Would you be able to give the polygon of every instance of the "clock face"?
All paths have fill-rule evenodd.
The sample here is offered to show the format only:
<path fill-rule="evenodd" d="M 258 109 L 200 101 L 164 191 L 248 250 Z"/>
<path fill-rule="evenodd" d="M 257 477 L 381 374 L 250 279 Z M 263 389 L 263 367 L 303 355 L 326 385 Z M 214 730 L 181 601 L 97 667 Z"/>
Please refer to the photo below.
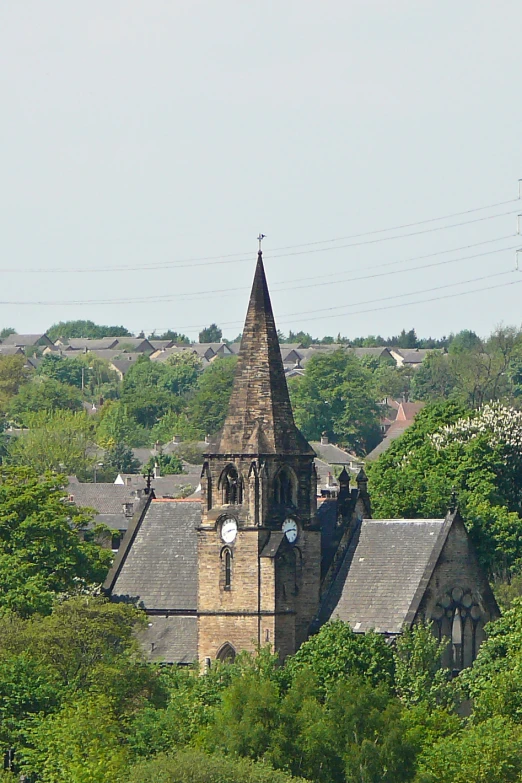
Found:
<path fill-rule="evenodd" d="M 235 519 L 231 518 L 226 518 L 222 524 L 221 529 L 221 537 L 224 543 L 231 544 L 235 540 L 237 533 L 237 523 Z"/>
<path fill-rule="evenodd" d="M 295 520 L 289 518 L 284 521 L 282 526 L 282 530 L 286 537 L 289 543 L 293 543 L 296 541 L 298 533 L 298 528 Z"/>

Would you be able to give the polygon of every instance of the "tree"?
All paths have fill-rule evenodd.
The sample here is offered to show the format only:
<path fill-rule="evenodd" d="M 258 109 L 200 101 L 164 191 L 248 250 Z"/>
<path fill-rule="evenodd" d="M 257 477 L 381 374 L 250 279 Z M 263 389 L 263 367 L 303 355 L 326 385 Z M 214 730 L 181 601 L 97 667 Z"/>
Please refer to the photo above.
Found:
<path fill-rule="evenodd" d="M 120 401 L 108 401 L 101 409 L 96 435 L 97 442 L 103 447 L 109 449 L 114 448 L 117 443 L 136 446 L 144 445 L 147 437 L 143 429 L 138 426 L 136 422 L 129 414 L 128 409 L 126 404 Z M 136 442 L 136 437 L 138 430 L 141 442 Z"/>
<path fill-rule="evenodd" d="M 32 749 L 26 748 L 22 768 L 25 773 L 36 774 L 49 783 L 124 783 L 127 779 L 128 753 L 124 743 L 125 735 L 124 728 L 109 699 L 103 695 L 86 695 L 69 704 L 65 704 L 56 714 L 50 714 L 40 719 L 31 732 Z"/>
<path fill-rule="evenodd" d="M 450 337 L 449 346 L 449 353 L 452 354 L 468 352 L 481 347 L 481 340 L 474 331 L 465 329 Z"/>
<path fill-rule="evenodd" d="M 148 761 L 142 762 L 131 768 L 129 783 L 190 783 L 306 783 L 302 779 L 293 777 L 286 772 L 274 770 L 268 763 L 259 763 L 217 754 L 205 754 L 201 750 L 187 749 L 172 756 L 160 755 Z"/>
<path fill-rule="evenodd" d="M 195 392 L 187 407 L 187 416 L 192 425 L 197 428 L 201 435 L 217 433 L 223 426 L 227 412 L 234 379 L 237 357 L 228 357 L 213 362 L 199 377 Z"/>
<path fill-rule="evenodd" d="M 429 353 L 413 376 L 411 387 L 411 395 L 415 400 L 430 401 L 434 401 L 448 399 L 457 385 L 457 379 L 453 365 L 448 355 L 439 353 Z"/>
<path fill-rule="evenodd" d="M 414 424 L 382 454 L 376 462 L 368 467 L 374 516 L 385 518 L 430 518 L 444 516 L 450 504 L 451 487 L 455 488 L 458 494 L 460 510 L 476 547 L 483 566 L 494 576 L 505 578 L 517 567 L 522 557 L 521 519 L 522 503 L 522 413 L 499 403 L 488 403 L 477 411 L 468 411 L 457 403 L 448 402 L 425 407 L 416 418 Z"/>
<path fill-rule="evenodd" d="M 100 339 L 108 336 L 113 337 L 129 337 L 133 335 L 123 326 L 110 326 L 98 325 L 89 320 L 72 320 L 74 321 L 61 322 L 54 324 L 48 329 L 46 333 L 53 342 L 61 338 L 81 338 Z"/>
<path fill-rule="evenodd" d="M 176 345 L 183 344 L 190 345 L 190 339 L 185 335 L 172 330 L 168 330 L 162 334 L 158 335 L 154 333 L 150 334 L 148 340 L 168 340 L 173 341 Z"/>
<path fill-rule="evenodd" d="M 100 584 L 106 575 L 112 556 L 110 552 L 91 542 L 82 539 L 78 532 L 84 531 L 93 519 L 91 514 L 63 502 L 63 486 L 58 476 L 49 475 L 41 479 L 33 470 L 3 468 L 0 486 L 0 611 L 13 610 L 25 617 L 35 612 L 49 613 L 56 595 L 64 593 L 76 594 L 93 584 Z"/>
<path fill-rule="evenodd" d="M 104 459 L 104 469 L 112 470 L 118 473 L 126 473 L 135 474 L 139 472 L 140 468 L 140 462 L 134 457 L 131 449 L 125 443 L 116 443 L 107 450 Z"/>
<path fill-rule="evenodd" d="M 421 758 L 418 779 L 420 783 L 506 783 L 518 783 L 522 775 L 522 727 L 504 718 L 497 716 L 477 725 L 470 725 L 458 734 L 441 739 L 426 750 Z"/>
<path fill-rule="evenodd" d="M 85 379 L 86 370 L 85 365 L 76 358 L 67 358 L 53 354 L 49 354 L 44 356 L 36 371 L 36 375 L 51 378 L 62 383 L 82 389 L 85 385 L 86 377 Z"/>
<path fill-rule="evenodd" d="M 17 395 L 12 398 L 8 410 L 8 414 L 18 425 L 27 426 L 33 414 L 42 412 L 67 411 L 77 412 L 82 410 L 82 400 L 80 391 L 74 387 L 60 382 L 52 378 L 36 378 L 31 382 L 21 387 Z"/>
<path fill-rule="evenodd" d="M 318 633 L 310 637 L 300 648 L 297 653 L 287 661 L 286 670 L 293 677 L 303 670 L 312 670 L 321 687 L 331 689 L 340 680 L 352 676 L 359 676 L 365 678 L 375 686 L 382 682 L 392 685 L 394 662 L 392 650 L 382 635 L 374 633 L 360 634 L 353 632 L 348 624 L 339 620 L 325 624 Z"/>
<path fill-rule="evenodd" d="M 0 340 L 4 339 L 12 334 L 17 334 L 16 329 L 15 329 L 11 327 L 6 327 L 1 330 L 0 331 Z"/>
<path fill-rule="evenodd" d="M 497 620 L 487 626 L 487 638 L 482 644 L 473 667 L 462 674 L 462 678 L 474 705 L 473 717 L 477 722 L 500 716 L 520 724 L 522 723 L 522 598 L 514 598 L 511 607 Z"/>
<path fill-rule="evenodd" d="M 164 454 L 160 453 L 155 456 L 151 457 L 144 467 L 153 471 L 156 466 L 160 469 L 161 475 L 167 475 L 180 474 L 184 473 L 183 463 L 181 458 L 175 454 Z"/>
<path fill-rule="evenodd" d="M 27 382 L 29 375 L 28 371 L 25 366 L 26 357 L 18 355 L 4 356 L 0 355 L 0 413 L 5 413 L 8 407 L 10 400 L 19 392 L 20 388 Z"/>
<path fill-rule="evenodd" d="M 406 629 L 397 640 L 393 653 L 395 667 L 395 691 L 403 702 L 409 706 L 423 705 L 432 711 L 441 706 L 450 709 L 454 708 L 454 694 L 450 686 L 451 680 L 451 671 L 441 667 L 442 655 L 448 643 L 448 640 L 439 641 L 432 632 L 431 623 L 417 623 L 410 629 Z"/>
<path fill-rule="evenodd" d="M 222 338 L 222 331 L 214 322 L 210 326 L 202 330 L 199 334 L 199 343 L 219 343 Z"/>
<path fill-rule="evenodd" d="M 372 375 L 355 356 L 341 349 L 332 353 L 314 357 L 307 363 L 304 376 L 292 380 L 289 385 L 296 423 L 308 440 L 319 440 L 324 431 L 331 440 L 353 449 L 360 454 L 373 448 L 379 440 L 378 409 L 372 382 Z"/>
<path fill-rule="evenodd" d="M 76 413 L 68 410 L 57 410 L 49 413 L 45 411 L 24 416 L 24 423 L 30 428 L 18 436 L 10 439 L 7 450 L 7 462 L 14 465 L 29 467 L 39 474 L 51 471 L 76 475 L 83 478 L 90 474 L 94 460 L 94 425 L 85 412 Z"/>

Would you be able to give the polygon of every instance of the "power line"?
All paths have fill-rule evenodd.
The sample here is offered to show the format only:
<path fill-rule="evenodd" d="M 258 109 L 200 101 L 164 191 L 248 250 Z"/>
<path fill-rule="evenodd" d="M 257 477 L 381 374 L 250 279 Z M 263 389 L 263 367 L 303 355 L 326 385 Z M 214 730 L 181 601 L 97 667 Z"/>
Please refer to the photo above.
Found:
<path fill-rule="evenodd" d="M 112 299 L 74 300 L 28 301 L 0 301 L 0 305 L 21 306 L 74 306 L 111 305 L 156 303 L 167 303 L 176 299 L 188 301 L 196 297 L 196 294 L 183 295 L 167 294 L 143 297 Z M 422 270 L 460 262 L 514 250 L 519 246 L 514 245 L 506 248 L 499 248 L 481 253 L 430 263 L 408 268 L 334 280 L 330 281 L 309 283 L 302 285 L 292 285 L 291 290 L 307 288 L 315 288 L 320 286 L 337 285 L 346 282 L 352 283 L 364 280 Z M 239 290 L 249 290 L 244 286 L 243 288 L 214 290 L 199 293 L 198 296 L 205 294 L 214 297 L 218 294 L 234 293 Z M 286 288 L 272 288 L 273 292 L 279 292 L 287 290 Z"/>
<path fill-rule="evenodd" d="M 453 215 L 438 218 L 434 218 L 393 228 L 376 230 L 334 239 L 321 240 L 309 243 L 284 246 L 279 248 L 274 248 L 275 254 L 271 255 L 264 254 L 266 258 L 280 258 L 357 247 L 451 229 L 495 219 L 509 215 L 517 214 L 519 210 L 511 210 L 493 215 L 481 217 L 444 226 L 438 226 L 398 235 L 327 247 L 311 247 L 316 245 L 332 243 L 354 238 L 379 234 L 449 218 Z M 182 268 L 192 268 L 196 266 L 212 266 L 220 264 L 241 263 L 252 263 L 252 252 L 243 255 L 239 253 L 224 255 L 211 256 L 150 264 L 124 265 L 113 267 L 74 268 L 28 269 L 12 268 L 0 269 L 0 273 L 61 274 L 84 274 L 125 272 Z M 456 213 L 452 216 L 464 215 L 492 207 L 482 207 Z M 285 250 L 304 247 L 313 249 L 298 250 L 278 254 L 277 250 Z M 499 202 L 496 206 L 515 202 L 519 199 L 515 199 L 505 202 Z"/>
<path fill-rule="evenodd" d="M 232 289 L 217 289 L 187 295 L 183 294 L 170 294 L 131 298 L 111 299 L 75 300 L 29 301 L 0 301 L 1 305 L 24 306 L 65 306 L 110 305 L 157 303 L 167 303 L 177 299 L 189 301 L 198 296 L 205 294 L 213 297 L 217 294 L 225 294 L 234 293 L 241 290 L 248 290 L 247 287 Z M 339 279 L 331 281 L 292 286 L 292 290 L 307 288 L 315 288 L 319 286 L 337 285 L 346 282 L 354 282 L 427 269 L 505 252 L 515 250 L 519 245 L 514 245 L 509 247 L 491 250 L 485 252 L 408 268 L 379 273 Z M 286 288 L 272 288 L 275 293 L 287 290 Z M 376 268 L 382 265 L 378 265 L 369 269 Z"/>

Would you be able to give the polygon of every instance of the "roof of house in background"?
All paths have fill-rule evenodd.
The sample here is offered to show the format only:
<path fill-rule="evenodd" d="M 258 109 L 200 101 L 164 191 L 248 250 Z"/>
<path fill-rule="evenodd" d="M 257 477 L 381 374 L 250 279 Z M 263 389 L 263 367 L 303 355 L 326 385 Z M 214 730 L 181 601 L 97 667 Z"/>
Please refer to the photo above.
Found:
<path fill-rule="evenodd" d="M 25 346 L 52 345 L 52 341 L 44 332 L 39 334 L 12 334 L 0 340 L 2 345 L 11 345 L 25 347 Z"/>
<path fill-rule="evenodd" d="M 388 347 L 384 346 L 378 347 L 355 347 L 351 348 L 356 357 L 361 358 L 368 356 L 370 357 L 381 358 L 386 357 L 393 358 Z"/>
<path fill-rule="evenodd" d="M 151 479 L 151 485 L 157 498 L 176 498 L 182 490 L 192 489 L 191 494 L 197 491 L 200 484 L 201 470 L 201 466 L 189 466 L 192 468 L 188 473 L 167 475 Z M 117 478 L 116 481 L 125 488 L 137 489 L 145 487 L 145 479 L 139 474 L 130 474 L 120 473 Z"/>
<path fill-rule="evenodd" d="M 24 355 L 24 352 L 21 346 L 13 345 L 6 345 L 0 343 L 0 355 Z"/>
<path fill-rule="evenodd" d="M 350 624 L 355 632 L 366 632 L 372 629 L 380 633 L 400 634 L 405 624 L 413 622 L 412 610 L 419 590 L 424 591 L 435 566 L 453 519 L 450 515 L 445 519 L 409 520 L 363 520 L 353 537 L 333 584 L 324 599 L 321 614 L 322 623 L 328 619 L 339 619 Z"/>
<path fill-rule="evenodd" d="M 171 347 L 175 346 L 177 344 L 172 340 L 163 340 L 153 339 L 149 338 L 149 342 L 155 351 L 160 350 L 164 350 Z"/>
<path fill-rule="evenodd" d="M 363 463 L 355 455 L 340 447 L 331 443 L 324 443 L 313 441 L 310 444 L 319 458 L 330 465 L 344 465 L 348 466 L 354 463 Z"/>
<path fill-rule="evenodd" d="M 78 338 L 58 339 L 54 344 L 58 346 L 63 346 L 63 349 L 67 351 L 90 350 L 95 350 L 112 349 L 116 347 L 120 338 L 114 337 L 107 337 L 96 339 L 86 338 Z"/>
<path fill-rule="evenodd" d="M 107 483 L 81 483 L 74 477 L 70 477 L 67 489 L 69 501 L 79 507 L 94 508 L 97 513 L 94 520 L 95 524 L 104 524 L 109 528 L 121 531 L 126 531 L 133 516 L 143 503 L 143 494 L 135 491 L 135 488 Z M 142 479 L 141 489 L 145 488 L 145 483 Z"/>

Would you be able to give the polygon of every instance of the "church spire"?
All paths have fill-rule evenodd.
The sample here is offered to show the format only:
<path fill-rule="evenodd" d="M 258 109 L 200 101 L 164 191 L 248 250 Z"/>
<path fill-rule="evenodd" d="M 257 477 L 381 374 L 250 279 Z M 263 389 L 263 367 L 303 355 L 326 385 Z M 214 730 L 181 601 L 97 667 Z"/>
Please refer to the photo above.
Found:
<path fill-rule="evenodd" d="M 252 454 L 313 454 L 313 450 L 295 425 L 293 417 L 274 318 L 260 249 L 246 318 L 231 399 L 219 446 L 219 453 Z"/>

